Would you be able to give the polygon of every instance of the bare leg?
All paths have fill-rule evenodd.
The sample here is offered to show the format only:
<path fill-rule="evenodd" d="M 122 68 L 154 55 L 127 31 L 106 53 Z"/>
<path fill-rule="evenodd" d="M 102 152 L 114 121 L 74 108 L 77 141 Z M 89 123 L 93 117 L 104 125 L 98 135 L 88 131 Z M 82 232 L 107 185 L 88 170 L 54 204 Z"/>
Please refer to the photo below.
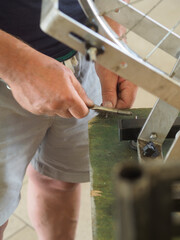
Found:
<path fill-rule="evenodd" d="M 8 221 L 1 226 L 0 227 L 0 240 L 3 240 L 3 234 L 6 227 L 8 223 Z"/>
<path fill-rule="evenodd" d="M 67 183 L 52 179 L 48 177 L 42 175 L 35 171 L 33 167 L 29 164 L 28 171 L 29 180 L 28 193 L 28 210 L 31 220 L 40 240 L 74 240 L 75 236 L 76 228 L 78 220 L 80 203 L 80 183 Z"/>

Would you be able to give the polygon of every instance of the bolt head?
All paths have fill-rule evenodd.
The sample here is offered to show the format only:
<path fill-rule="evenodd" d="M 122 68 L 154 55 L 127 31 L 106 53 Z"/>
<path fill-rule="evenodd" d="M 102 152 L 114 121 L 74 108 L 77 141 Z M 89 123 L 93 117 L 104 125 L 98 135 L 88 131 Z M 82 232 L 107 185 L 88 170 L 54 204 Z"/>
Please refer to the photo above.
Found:
<path fill-rule="evenodd" d="M 158 156 L 159 156 L 159 152 L 157 148 L 156 147 L 153 142 L 149 142 L 143 147 L 142 151 L 143 149 L 143 156 L 145 157 L 149 157 L 154 158 Z"/>
<path fill-rule="evenodd" d="M 156 140 L 157 138 L 157 134 L 155 133 L 151 133 L 150 137 L 148 137 L 152 140 Z"/>

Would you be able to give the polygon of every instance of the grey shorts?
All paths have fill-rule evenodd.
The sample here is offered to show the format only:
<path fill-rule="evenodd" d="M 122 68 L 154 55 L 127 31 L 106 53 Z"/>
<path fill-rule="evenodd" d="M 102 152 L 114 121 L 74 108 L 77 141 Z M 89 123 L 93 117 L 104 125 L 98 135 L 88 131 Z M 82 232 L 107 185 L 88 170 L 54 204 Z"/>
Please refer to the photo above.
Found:
<path fill-rule="evenodd" d="M 88 121 L 95 115 L 91 111 L 87 117 L 79 120 L 75 119 L 65 119 L 58 117 L 37 116 L 32 114 L 21 108 L 19 104 L 14 99 L 9 89 L 7 89 L 6 84 L 0 81 L 0 226 L 5 223 L 17 206 L 19 202 L 22 183 L 27 166 L 31 162 L 36 170 L 40 173 L 59 180 L 67 182 L 84 182 L 89 181 L 89 168 L 88 145 Z M 95 103 L 100 104 L 101 102 L 100 84 L 94 68 L 93 64 L 85 61 L 84 57 L 77 53 L 77 57 L 79 64 L 75 68 L 75 75 L 84 88 L 87 94 Z"/>

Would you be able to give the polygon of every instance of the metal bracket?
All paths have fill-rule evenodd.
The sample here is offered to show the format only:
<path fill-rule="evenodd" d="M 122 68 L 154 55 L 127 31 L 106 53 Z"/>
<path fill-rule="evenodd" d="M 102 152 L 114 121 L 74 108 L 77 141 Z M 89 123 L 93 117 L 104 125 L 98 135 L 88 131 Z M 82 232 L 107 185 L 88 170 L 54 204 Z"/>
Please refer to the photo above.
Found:
<path fill-rule="evenodd" d="M 138 156 L 140 161 L 158 160 L 159 160 L 163 161 L 162 146 L 163 143 L 166 137 L 172 126 L 178 115 L 179 111 L 161 100 L 158 100 L 151 112 L 140 133 L 138 139 Z M 149 155 L 144 154 L 144 153 L 143 149 L 147 146 L 148 147 L 149 142 L 153 142 L 154 146 L 154 152 L 156 148 L 158 152 L 154 158 L 153 151 L 152 152 L 152 157 Z"/>
<path fill-rule="evenodd" d="M 133 118 L 131 119 L 120 119 L 119 122 L 119 137 L 120 141 L 130 141 L 132 140 L 137 141 L 138 136 L 142 129 L 144 124 L 147 119 L 143 118 Z M 166 139 L 174 139 L 177 133 L 180 129 L 180 117 L 178 117 L 175 121 L 171 129 L 166 137 Z M 154 136 L 152 135 L 150 139 L 148 139 L 152 141 L 152 139 Z M 155 136 L 156 138 L 156 135 Z"/>

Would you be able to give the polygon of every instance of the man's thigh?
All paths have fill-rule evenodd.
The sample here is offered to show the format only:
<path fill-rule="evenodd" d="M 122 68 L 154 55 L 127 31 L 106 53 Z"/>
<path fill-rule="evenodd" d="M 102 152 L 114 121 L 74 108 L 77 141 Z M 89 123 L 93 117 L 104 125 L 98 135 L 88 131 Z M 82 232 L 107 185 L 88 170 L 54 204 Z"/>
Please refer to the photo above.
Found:
<path fill-rule="evenodd" d="M 76 183 L 77 182 L 85 182 L 89 181 L 89 172 L 88 135 L 88 123 L 89 115 L 87 118 L 79 120 L 73 118 L 71 119 L 64 119 L 57 117 L 54 119 L 53 123 L 47 133 L 39 149 L 36 153 L 32 161 L 33 167 L 39 172 L 44 175 L 66 182 Z"/>
<path fill-rule="evenodd" d="M 48 127 L 49 121 L 48 119 L 35 116 L 21 108 L 16 102 L 13 97 L 10 90 L 8 90 L 3 82 L 0 82 L 0 225 L 4 224 L 4 223 L 9 217 L 18 205 L 22 183 L 26 168 L 28 164 L 31 160 L 44 136 Z"/>

